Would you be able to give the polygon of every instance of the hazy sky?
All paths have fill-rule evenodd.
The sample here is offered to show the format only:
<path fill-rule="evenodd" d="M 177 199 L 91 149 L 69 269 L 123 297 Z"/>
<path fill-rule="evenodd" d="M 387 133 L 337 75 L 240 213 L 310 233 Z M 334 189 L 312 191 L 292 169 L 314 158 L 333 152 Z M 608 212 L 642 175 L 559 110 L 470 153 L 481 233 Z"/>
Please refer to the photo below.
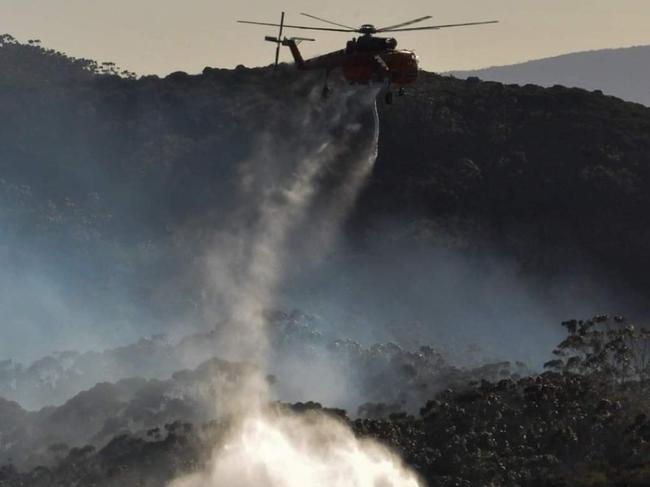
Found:
<path fill-rule="evenodd" d="M 236 24 L 235 19 L 277 21 L 281 10 L 286 10 L 288 22 L 317 26 L 319 22 L 298 16 L 303 11 L 351 25 L 370 23 L 380 26 L 431 14 L 437 24 L 499 19 L 502 24 L 416 33 L 404 33 L 399 36 L 400 47 L 417 50 L 424 69 L 438 71 L 505 64 L 580 50 L 650 44 L 650 0 L 412 0 L 408 1 L 360 0 L 298 1 L 242 0 L 0 0 L 0 32 L 10 33 L 22 41 L 32 38 L 41 38 L 44 44 L 75 56 L 115 62 L 121 67 L 143 74 L 153 73 L 164 74 L 178 70 L 198 72 L 205 66 L 233 67 L 238 64 L 250 66 L 270 64 L 275 46 L 262 41 L 264 35 L 276 34 L 274 29 Z M 318 42 L 302 45 L 307 56 L 343 47 L 348 36 L 342 33 L 315 32 Z M 290 60 L 289 52 L 285 52 L 282 59 Z"/>

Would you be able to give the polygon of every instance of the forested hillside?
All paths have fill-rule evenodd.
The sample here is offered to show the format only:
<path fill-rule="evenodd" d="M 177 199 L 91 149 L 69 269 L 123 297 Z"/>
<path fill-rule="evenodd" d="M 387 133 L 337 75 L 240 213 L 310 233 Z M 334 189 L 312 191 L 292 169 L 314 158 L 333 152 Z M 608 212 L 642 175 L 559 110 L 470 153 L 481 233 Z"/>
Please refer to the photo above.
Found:
<path fill-rule="evenodd" d="M 216 209 L 227 204 L 238 164 L 252 148 L 246 142 L 252 131 L 264 126 L 267 100 L 284 100 L 286 107 L 305 102 L 313 81 L 308 77 L 288 91 L 282 87 L 301 76 L 287 66 L 275 75 L 266 69 L 219 70 L 207 68 L 200 76 L 175 73 L 163 79 L 148 75 L 137 79 L 97 73 L 97 65 L 32 46 L 5 42 L 0 50 L 1 109 L 5 127 L 0 132 L 1 224 L 11 238 L 27 237 L 27 245 L 61 252 L 71 263 L 98 253 L 120 252 L 114 246 L 133 245 L 141 261 L 124 266 L 131 271 L 147 263 L 141 247 L 147 242 L 162 242 L 180 227 L 203 217 L 219 218 Z M 393 106 L 380 106 L 380 148 L 376 167 L 354 219 L 354 234 L 363 235 L 376 221 L 395 216 L 446 223 L 453 219 L 468 222 L 469 233 L 478 232 L 508 252 L 514 252 L 533 270 L 552 270 L 579 256 L 646 292 L 650 290 L 650 253 L 646 188 L 650 177 L 650 109 L 579 89 L 504 86 L 500 84 L 457 80 L 423 72 L 418 83 Z"/>
<path fill-rule="evenodd" d="M 289 250 L 280 291 L 311 310 L 286 312 L 280 299 L 262 313 L 269 355 L 263 377 L 273 414 L 333 415 L 361 438 L 374 438 L 394 449 L 431 487 L 484 485 L 648 485 L 650 468 L 648 405 L 648 331 L 617 315 L 563 323 L 565 329 L 546 321 L 554 307 L 574 310 L 616 304 L 615 314 L 632 310 L 645 320 L 650 289 L 650 216 L 646 188 L 650 182 L 650 108 L 578 89 L 507 86 L 422 72 L 419 81 L 390 106 L 379 103 L 378 156 L 358 200 L 351 201 L 342 236 L 320 265 L 298 259 L 302 234 Z M 123 72 L 113 64 L 79 59 L 4 35 L 0 41 L 0 328 L 0 487 L 91 485 L 164 486 L 178 475 L 204 468 L 211 451 L 238 420 L 237 409 L 220 409 L 246 376 L 258 374 L 258 364 L 230 359 L 228 347 L 205 286 L 206 249 L 228 244 L 213 234 L 241 216 L 237 230 L 247 229 L 249 214 L 237 211 L 248 165 L 262 161 L 261 148 L 282 147 L 286 156 L 309 125 L 301 117 L 330 113 L 320 95 L 322 78 L 298 73 L 291 67 L 224 70 L 209 67 L 196 76 L 178 72 L 162 78 Z M 349 151 L 318 180 L 318 190 L 335 194 L 354 142 L 334 123 L 322 149 L 347 139 Z M 585 274 L 614 295 L 614 300 L 573 303 L 575 296 L 587 296 Z M 348 100 L 358 93 L 336 81 L 332 97 Z M 376 122 L 371 112 L 344 123 L 359 128 Z M 321 313 L 325 307 L 350 309 L 346 319 Z M 277 192 L 275 198 L 290 200 L 296 194 Z M 153 332 L 170 334 L 136 340 Z M 521 291 L 534 280 L 533 293 Z M 273 187 L 275 174 L 262 181 Z"/>

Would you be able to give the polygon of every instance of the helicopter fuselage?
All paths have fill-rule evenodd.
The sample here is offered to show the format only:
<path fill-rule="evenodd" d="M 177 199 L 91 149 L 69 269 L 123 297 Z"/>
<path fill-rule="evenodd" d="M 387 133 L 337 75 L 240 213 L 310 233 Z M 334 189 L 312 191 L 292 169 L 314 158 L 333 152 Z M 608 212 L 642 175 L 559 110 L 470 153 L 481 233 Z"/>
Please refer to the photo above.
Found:
<path fill-rule="evenodd" d="M 343 75 L 348 82 L 355 84 L 368 84 L 372 82 L 389 82 L 398 85 L 405 85 L 413 82 L 417 79 L 419 62 L 415 52 L 396 49 L 397 41 L 392 38 L 384 38 L 365 35 L 355 39 L 350 40 L 344 49 L 305 60 L 303 60 L 298 50 L 296 42 L 289 39 L 283 42 L 291 49 L 297 68 L 303 70 L 324 70 L 328 72 L 341 67 Z"/>

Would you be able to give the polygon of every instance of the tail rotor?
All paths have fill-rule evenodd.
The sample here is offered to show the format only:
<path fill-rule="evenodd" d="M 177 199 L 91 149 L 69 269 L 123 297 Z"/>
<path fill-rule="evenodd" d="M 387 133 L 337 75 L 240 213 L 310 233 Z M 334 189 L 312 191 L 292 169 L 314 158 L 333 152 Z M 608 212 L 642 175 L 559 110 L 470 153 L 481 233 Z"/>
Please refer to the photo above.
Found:
<path fill-rule="evenodd" d="M 285 14 L 284 10 L 281 14 L 281 18 L 278 37 L 278 41 L 276 44 L 276 49 L 275 60 L 274 69 L 278 69 L 277 68 L 279 61 L 279 57 L 283 33 L 284 23 Z"/>
<path fill-rule="evenodd" d="M 274 66 L 274 70 L 276 70 L 278 66 L 281 46 L 287 46 L 291 49 L 294 59 L 299 66 L 303 64 L 303 60 L 297 48 L 298 44 L 304 41 L 316 41 L 312 38 L 300 37 L 283 38 L 285 23 L 284 25 L 285 12 L 282 12 L 280 24 L 265 24 L 268 25 L 279 26 L 279 32 L 278 37 L 269 36 L 265 36 L 265 41 L 277 44 L 276 45 L 276 49 Z M 245 22 L 244 20 L 239 22 Z"/>
<path fill-rule="evenodd" d="M 279 33 L 277 37 L 267 36 L 265 38 L 266 41 L 271 42 L 276 44 L 276 51 L 275 56 L 274 69 L 276 69 L 279 63 L 279 59 L 280 51 L 282 44 L 285 14 L 285 12 L 281 12 L 281 18 L 279 26 Z"/>

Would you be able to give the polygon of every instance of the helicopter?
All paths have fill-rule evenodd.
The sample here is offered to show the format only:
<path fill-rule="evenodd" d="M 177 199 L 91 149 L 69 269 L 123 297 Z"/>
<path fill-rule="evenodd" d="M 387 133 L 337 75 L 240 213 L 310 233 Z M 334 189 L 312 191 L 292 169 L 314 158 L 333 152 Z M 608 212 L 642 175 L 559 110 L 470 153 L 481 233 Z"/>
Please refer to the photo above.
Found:
<path fill-rule="evenodd" d="M 323 98 L 327 98 L 331 92 L 328 82 L 331 71 L 340 68 L 345 79 L 351 84 L 383 83 L 387 85 L 385 100 L 388 105 L 393 103 L 393 92 L 390 87 L 396 84 L 400 96 L 405 94 L 404 86 L 416 81 L 419 69 L 419 58 L 413 51 L 397 49 L 397 39 L 390 37 L 379 37 L 374 35 L 384 33 L 437 30 L 446 28 L 495 24 L 498 20 L 439 25 L 408 27 L 432 18 L 428 15 L 386 27 L 378 28 L 371 24 L 364 24 L 357 28 L 304 13 L 301 15 L 336 27 L 315 27 L 285 24 L 285 12 L 282 12 L 279 24 L 275 23 L 238 20 L 239 23 L 266 26 L 279 27 L 278 37 L 266 36 L 265 40 L 276 44 L 275 62 L 274 67 L 278 66 L 281 45 L 289 48 L 298 70 L 325 70 L 325 82 L 322 92 Z M 299 43 L 305 41 L 315 41 L 315 39 L 302 37 L 283 37 L 284 28 L 317 31 L 352 33 L 359 33 L 359 37 L 349 40 L 343 49 L 308 59 L 304 59 L 298 47 Z"/>

